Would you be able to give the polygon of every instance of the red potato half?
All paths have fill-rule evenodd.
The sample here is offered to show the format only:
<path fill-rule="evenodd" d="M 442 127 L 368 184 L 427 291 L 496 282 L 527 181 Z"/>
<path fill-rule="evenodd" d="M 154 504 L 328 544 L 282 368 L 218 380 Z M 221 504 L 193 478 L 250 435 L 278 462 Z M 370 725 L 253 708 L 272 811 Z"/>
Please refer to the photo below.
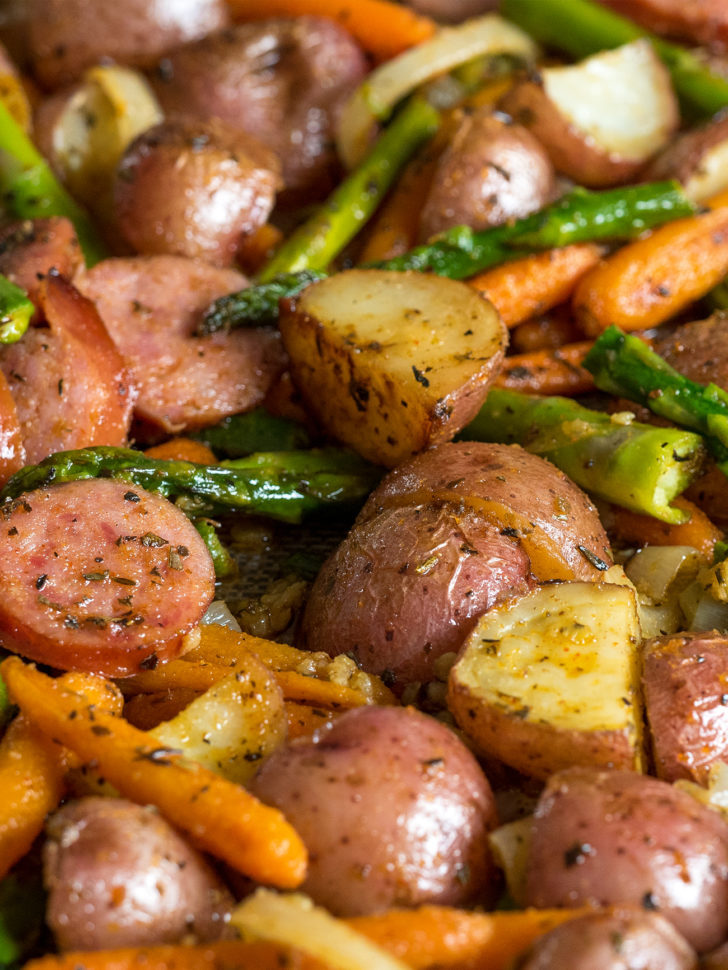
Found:
<path fill-rule="evenodd" d="M 561 583 L 541 587 L 524 596 L 495 606 L 480 618 L 449 675 L 448 706 L 462 731 L 481 755 L 496 758 L 526 774 L 544 779 L 559 769 L 579 764 L 640 770 L 643 764 L 642 737 L 642 711 L 639 686 L 638 648 L 640 632 L 634 591 L 627 586 L 591 583 Z"/>
<path fill-rule="evenodd" d="M 728 113 L 722 112 L 701 127 L 681 134 L 656 157 L 643 174 L 644 180 L 676 179 L 681 182 L 686 195 L 696 203 L 705 202 L 728 188 Z"/>
<path fill-rule="evenodd" d="M 214 570 L 208 550 L 190 520 L 170 502 L 160 496 L 114 480 L 81 480 L 28 492 L 1 508 L 0 551 L 0 644 L 30 659 L 63 669 L 76 669 L 121 677 L 180 654 L 184 635 L 199 622 L 214 597 Z"/>
<path fill-rule="evenodd" d="M 665 782 L 632 772 L 576 767 L 554 774 L 544 789 L 535 812 L 526 877 L 526 904 L 535 907 L 632 904 L 663 915 L 701 953 L 719 945 L 728 936 L 728 826 L 720 815 Z"/>
<path fill-rule="evenodd" d="M 298 297 L 283 302 L 279 326 L 290 361 L 291 374 L 307 406 L 329 433 L 372 461 L 392 467 L 428 447 L 451 439 L 477 412 L 502 361 L 508 335 L 494 307 L 467 284 L 436 276 L 375 270 L 352 270 L 339 273 L 306 288 Z"/>
<path fill-rule="evenodd" d="M 523 126 L 510 124 L 485 107 L 463 117 L 448 146 L 437 163 L 431 186 L 420 216 L 420 237 L 423 242 L 451 227 L 462 225 L 479 230 L 525 216 L 549 203 L 555 194 L 555 176 L 548 154 L 536 138 Z"/>
<path fill-rule="evenodd" d="M 410 681 L 431 680 L 438 656 L 459 649 L 479 616 L 505 597 L 527 592 L 536 579 L 546 582 L 557 579 L 597 580 L 611 560 L 607 541 L 596 512 L 582 492 L 551 464 L 514 446 L 459 442 L 434 448 L 391 472 L 371 496 L 346 539 L 324 565 L 313 586 L 298 633 L 303 647 L 332 654 L 352 653 L 367 670 L 392 677 L 398 688 Z"/>
<path fill-rule="evenodd" d="M 655 913 L 645 911 L 637 907 L 615 907 L 609 911 L 585 915 L 569 920 L 540 937 L 518 961 L 518 970 L 621 970 L 697 970 L 698 962 L 695 951 L 667 920 Z"/>
<path fill-rule="evenodd" d="M 278 157 L 253 137 L 214 119 L 206 122 L 173 118 L 148 129 L 130 144 L 117 167 L 113 190 L 116 221 L 126 241 L 140 254 L 169 253 L 199 258 L 221 266 L 232 265 L 243 234 L 253 231 L 265 222 L 273 206 L 277 189 L 281 187 Z"/>
<path fill-rule="evenodd" d="M 614 50 L 602 52 L 572 66 L 545 68 L 538 78 L 517 84 L 503 99 L 502 107 L 536 136 L 546 148 L 557 170 L 585 186 L 602 187 L 628 182 L 653 155 L 665 146 L 679 124 L 679 110 L 668 72 L 647 40 L 639 40 Z"/>
<path fill-rule="evenodd" d="M 671 782 L 681 778 L 707 783 L 710 764 L 728 758 L 728 636 L 715 632 L 701 635 L 689 634 L 654 638 L 645 644 L 642 675 L 647 716 L 650 728 L 657 776 Z"/>
<path fill-rule="evenodd" d="M 309 871 L 301 890 L 339 916 L 364 915 L 394 906 L 414 906 L 427 903 L 458 905 L 492 900 L 495 874 L 486 835 L 497 824 L 494 799 L 488 781 L 473 756 L 449 728 L 412 708 L 370 707 L 348 711 L 310 738 L 298 738 L 272 754 L 250 787 L 258 798 L 281 809 L 302 837 L 309 851 Z"/>
<path fill-rule="evenodd" d="M 47 921 L 61 950 L 88 950 L 180 942 L 191 937 L 203 943 L 223 937 L 233 902 L 231 895 L 198 851 L 192 848 L 154 809 L 114 797 L 90 797 L 67 803 L 49 820 L 44 848 L 44 881 L 48 892 Z"/>

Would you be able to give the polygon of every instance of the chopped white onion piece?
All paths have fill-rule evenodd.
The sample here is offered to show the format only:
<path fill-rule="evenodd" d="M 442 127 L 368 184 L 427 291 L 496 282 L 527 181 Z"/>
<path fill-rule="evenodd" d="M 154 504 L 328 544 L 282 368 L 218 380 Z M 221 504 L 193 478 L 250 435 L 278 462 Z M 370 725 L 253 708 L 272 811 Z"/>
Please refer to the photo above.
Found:
<path fill-rule="evenodd" d="M 295 947 L 323 961 L 335 970 L 407 970 L 407 965 L 394 957 L 313 902 L 303 894 L 278 894 L 269 890 L 261 889 L 243 901 L 233 912 L 231 922 L 245 938 L 257 938 Z"/>
<path fill-rule="evenodd" d="M 348 168 L 354 168 L 367 152 L 375 123 L 387 119 L 398 102 L 421 84 L 477 57 L 488 54 L 509 54 L 529 62 L 535 61 L 537 47 L 526 33 L 496 14 L 489 14 L 465 22 L 455 27 L 441 29 L 429 40 L 405 52 L 374 70 L 354 93 L 344 107 L 338 126 L 337 145 L 340 157 Z"/>
<path fill-rule="evenodd" d="M 700 568 L 705 562 L 696 549 L 690 546 L 653 546 L 644 546 L 630 559 L 625 568 L 626 573 L 640 594 L 648 597 L 655 604 L 662 604 L 674 590 L 676 582 L 682 588 L 695 578 Z"/>
<path fill-rule="evenodd" d="M 241 632 L 241 627 L 224 600 L 215 600 L 210 605 L 200 622 L 207 625 L 216 624 L 226 627 L 237 632 Z"/>
<path fill-rule="evenodd" d="M 533 823 L 533 816 L 528 816 L 500 826 L 489 834 L 488 839 L 496 864 L 503 871 L 509 893 L 514 902 L 520 906 L 525 905 L 526 868 L 530 849 Z"/>

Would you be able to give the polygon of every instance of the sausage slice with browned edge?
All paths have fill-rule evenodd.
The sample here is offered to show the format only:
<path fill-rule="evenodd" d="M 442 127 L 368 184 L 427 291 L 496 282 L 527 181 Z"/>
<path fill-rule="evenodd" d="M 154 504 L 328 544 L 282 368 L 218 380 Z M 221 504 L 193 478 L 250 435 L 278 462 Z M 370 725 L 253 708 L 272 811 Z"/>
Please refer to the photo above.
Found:
<path fill-rule="evenodd" d="M 0 645 L 34 660 L 64 669 L 79 669 L 111 676 L 125 676 L 180 654 L 184 635 L 198 623 L 214 596 L 214 570 L 207 548 L 189 519 L 165 498 L 117 480 L 84 480 L 38 489 L 0 507 Z"/>

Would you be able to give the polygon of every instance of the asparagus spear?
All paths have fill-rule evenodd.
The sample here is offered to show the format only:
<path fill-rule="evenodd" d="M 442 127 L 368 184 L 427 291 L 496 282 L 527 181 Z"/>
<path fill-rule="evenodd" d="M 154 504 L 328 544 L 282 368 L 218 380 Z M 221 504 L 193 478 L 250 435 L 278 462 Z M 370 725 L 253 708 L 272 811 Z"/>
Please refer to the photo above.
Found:
<path fill-rule="evenodd" d="M 87 265 L 91 266 L 107 255 L 106 249 L 85 211 L 78 205 L 57 180 L 48 164 L 38 152 L 0 99 L 0 200 L 10 215 L 22 219 L 59 215 L 68 217 L 74 224 Z"/>
<path fill-rule="evenodd" d="M 260 451 L 286 451 L 310 447 L 309 436 L 305 428 L 297 422 L 272 415 L 262 407 L 246 413 L 232 416 L 224 419 L 219 424 L 194 433 L 192 437 L 207 444 L 218 456 L 222 455 L 226 458 L 238 458 Z"/>
<path fill-rule="evenodd" d="M 326 274 L 307 270 L 297 272 L 280 273 L 267 282 L 218 298 L 205 313 L 198 329 L 199 335 L 206 335 L 246 323 L 255 326 L 277 323 L 279 308 L 279 299 L 294 296 L 311 283 L 324 278 Z"/>
<path fill-rule="evenodd" d="M 6 277 L 0 274 L 0 344 L 10 344 L 18 341 L 26 331 L 35 309 L 33 304 L 24 290 L 16 285 Z"/>
<path fill-rule="evenodd" d="M 411 270 L 432 272 L 455 279 L 463 279 L 530 251 L 553 248 L 580 241 L 628 239 L 648 229 L 693 213 L 695 208 L 675 182 L 667 181 L 595 192 L 578 188 L 541 211 L 507 225 L 475 232 L 463 226 L 450 230 L 428 245 L 418 247 L 399 257 L 373 264 L 377 268 L 400 271 Z M 301 282 L 295 272 L 283 280 L 273 299 L 261 310 L 261 287 L 254 286 L 225 298 L 224 319 L 217 314 L 218 301 L 205 313 L 201 331 L 208 333 L 220 328 L 222 322 L 232 327 L 269 321 L 277 316 L 278 298 L 296 294 L 308 282 Z"/>
<path fill-rule="evenodd" d="M 538 398 L 511 391 L 493 389 L 476 417 L 460 434 L 462 439 L 519 443 L 527 450 L 551 461 L 560 468 L 576 483 L 592 494 L 634 511 L 651 515 L 665 522 L 678 523 L 687 519 L 687 513 L 670 505 L 701 471 L 704 453 L 700 436 L 683 430 L 659 428 L 639 423 L 623 415 L 610 415 L 585 408 L 571 399 L 559 397 Z"/>
<path fill-rule="evenodd" d="M 382 473 L 354 453 L 340 449 L 258 453 L 242 459 L 206 466 L 183 461 L 153 459 L 129 448 L 98 447 L 55 453 L 36 465 L 23 468 L 11 478 L 0 493 L 0 501 L 16 498 L 21 493 L 52 484 L 91 478 L 120 478 L 173 499 L 192 519 L 240 510 L 295 523 L 301 521 L 303 515 L 332 505 L 343 505 L 363 501 Z"/>
<path fill-rule="evenodd" d="M 676 90 L 685 109 L 690 113 L 700 116 L 710 116 L 728 104 L 728 80 L 714 72 L 690 51 L 653 35 L 627 19 L 590 0 L 501 0 L 501 13 L 542 43 L 563 50 L 577 58 L 584 58 L 601 50 L 615 48 L 641 37 L 649 37 L 658 54 L 669 70 Z"/>
<path fill-rule="evenodd" d="M 721 469 L 728 475 L 728 393 L 715 384 L 701 385 L 683 376 L 656 354 L 638 337 L 626 334 L 613 325 L 599 337 L 582 364 L 594 377 L 596 385 L 601 389 L 627 398 L 647 407 L 656 414 L 701 433 Z"/>
<path fill-rule="evenodd" d="M 220 538 L 217 529 L 217 525 L 214 520 L 207 518 L 196 518 L 192 522 L 206 545 L 213 561 L 216 580 L 223 580 L 235 575 L 237 571 L 237 565 L 233 557 Z"/>
<path fill-rule="evenodd" d="M 334 192 L 320 209 L 290 236 L 260 274 L 260 281 L 267 284 L 280 275 L 304 270 L 323 271 L 368 220 L 376 209 L 399 172 L 419 146 L 437 130 L 440 113 L 423 99 L 413 98 L 403 108 L 381 135 L 364 161 Z"/>

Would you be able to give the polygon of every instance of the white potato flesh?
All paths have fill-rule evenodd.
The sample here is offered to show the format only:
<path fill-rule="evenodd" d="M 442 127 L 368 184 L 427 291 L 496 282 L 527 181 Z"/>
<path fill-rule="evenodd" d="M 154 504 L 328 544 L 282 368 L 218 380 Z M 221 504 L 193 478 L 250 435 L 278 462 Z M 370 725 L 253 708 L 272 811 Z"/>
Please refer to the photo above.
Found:
<path fill-rule="evenodd" d="M 287 717 L 282 692 L 272 671 L 256 658 L 249 657 L 234 672 L 208 689 L 171 720 L 160 724 L 149 732 L 164 746 L 181 750 L 188 759 L 196 761 L 216 773 L 238 784 L 246 784 L 257 771 L 263 760 L 285 741 L 287 733 Z"/>
<path fill-rule="evenodd" d="M 572 66 L 548 68 L 541 72 L 546 93 L 569 123 L 589 137 L 604 152 L 635 161 L 646 160 L 666 144 L 677 123 L 675 100 L 668 72 L 647 40 L 638 40 L 616 49 L 602 52 Z"/>
<path fill-rule="evenodd" d="M 694 203 L 703 203 L 728 189 L 728 140 L 706 151 L 701 158 L 693 173 L 683 185 L 685 193 Z"/>
<path fill-rule="evenodd" d="M 435 276 L 374 270 L 349 270 L 307 287 L 281 314 L 280 327 L 294 379 L 307 404 L 328 432 L 360 452 L 364 457 L 391 467 L 433 444 L 451 439 L 477 412 L 502 361 L 508 334 L 495 308 L 468 284 Z"/>
<path fill-rule="evenodd" d="M 545 586 L 486 612 L 470 635 L 450 676 L 449 704 L 459 725 L 479 750 L 538 777 L 546 777 L 553 771 L 576 763 L 640 767 L 642 758 L 642 723 L 638 654 L 641 638 L 634 590 L 628 586 L 603 583 L 565 582 Z"/>

